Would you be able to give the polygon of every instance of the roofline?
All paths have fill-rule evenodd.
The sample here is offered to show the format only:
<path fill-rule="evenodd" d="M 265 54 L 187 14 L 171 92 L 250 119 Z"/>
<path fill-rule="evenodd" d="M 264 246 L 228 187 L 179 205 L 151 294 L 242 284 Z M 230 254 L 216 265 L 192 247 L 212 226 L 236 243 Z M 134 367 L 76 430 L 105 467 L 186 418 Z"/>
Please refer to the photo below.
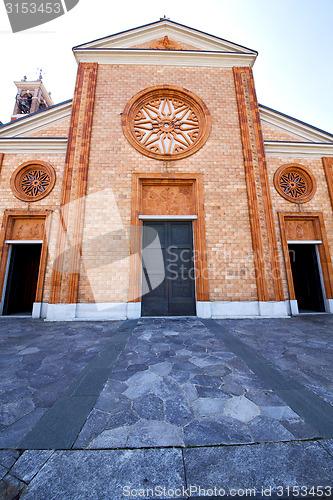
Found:
<path fill-rule="evenodd" d="M 51 140 L 67 140 L 67 137 L 44 137 L 46 136 L 40 137 L 35 136 L 33 137 L 18 137 L 12 136 L 14 137 L 0 137 L 0 141 L 13 140 L 20 140 L 18 141 L 25 140 L 46 140 L 44 141 Z"/>
<path fill-rule="evenodd" d="M 84 48 L 80 48 L 79 51 L 135 51 L 160 52 L 168 49 L 160 49 L 140 48 L 136 47 L 130 48 L 132 47 L 118 48 L 109 48 L 101 47 L 97 48 L 89 47 Z M 187 52 L 192 53 L 194 52 L 220 54 L 233 54 L 243 56 L 250 53 L 242 53 L 235 51 L 221 51 L 188 49 L 180 49 L 182 50 L 173 49 L 172 52 L 176 52 L 185 53 Z"/>
<path fill-rule="evenodd" d="M 177 26 L 191 30 L 204 35 L 212 37 L 220 41 L 230 43 L 238 46 L 249 51 L 257 54 L 258 56 L 258 51 L 249 48 L 231 41 L 222 38 L 194 28 L 188 26 L 183 24 L 172 21 L 169 19 L 160 19 L 160 20 L 133 28 L 119 32 L 100 38 L 87 42 L 83 43 L 72 48 L 73 51 L 80 48 L 84 45 L 101 41 L 105 40 L 113 36 L 123 35 L 130 32 L 140 29 L 155 25 L 166 21 Z"/>
<path fill-rule="evenodd" d="M 318 145 L 328 145 L 332 146 L 332 143 L 330 142 L 322 143 L 324 142 L 305 141 L 296 141 L 278 140 L 272 140 L 264 139 L 264 143 L 271 143 L 292 144 L 299 145 L 303 144 Z"/>
<path fill-rule="evenodd" d="M 43 109 L 37 111 L 33 113 L 27 114 L 19 118 L 15 118 L 15 119 L 1 125 L 0 124 L 0 129 L 1 129 L 6 126 L 15 124 L 25 119 L 36 115 L 50 110 L 55 108 L 56 107 L 66 104 L 73 101 L 73 99 L 69 99 L 69 100 L 64 101 L 53 105 Z"/>
<path fill-rule="evenodd" d="M 309 127 L 317 131 L 328 135 L 332 137 L 333 140 L 333 134 L 324 130 L 307 123 L 291 116 L 276 110 L 267 106 L 263 105 L 259 103 L 259 107 L 261 107 L 268 110 L 278 114 L 282 116 L 295 121 L 301 124 Z M 276 142 L 278 141 L 273 141 Z"/>

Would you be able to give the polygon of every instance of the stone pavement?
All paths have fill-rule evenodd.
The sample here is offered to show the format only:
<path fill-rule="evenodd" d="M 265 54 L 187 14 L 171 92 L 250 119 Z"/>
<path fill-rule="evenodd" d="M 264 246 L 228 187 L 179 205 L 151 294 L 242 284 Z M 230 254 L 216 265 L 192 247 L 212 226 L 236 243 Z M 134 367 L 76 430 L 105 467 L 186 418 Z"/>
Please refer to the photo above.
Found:
<path fill-rule="evenodd" d="M 333 316 L 315 315 L 289 319 L 255 320 L 201 320 L 197 318 L 161 319 L 144 318 L 139 321 L 48 323 L 36 320 L 4 319 L 0 321 L 1 365 L 0 402 L 0 499 L 107 499 L 114 500 L 141 498 L 236 498 L 240 497 L 287 498 L 299 487 L 302 498 L 320 498 L 322 486 L 328 498 L 333 480 Z"/>

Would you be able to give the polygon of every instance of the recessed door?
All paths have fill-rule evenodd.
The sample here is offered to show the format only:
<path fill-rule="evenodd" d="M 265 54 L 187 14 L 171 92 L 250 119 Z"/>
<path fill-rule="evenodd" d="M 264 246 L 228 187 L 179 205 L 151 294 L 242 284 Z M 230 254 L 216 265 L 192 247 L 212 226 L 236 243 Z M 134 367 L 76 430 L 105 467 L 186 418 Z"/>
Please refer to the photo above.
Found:
<path fill-rule="evenodd" d="M 299 311 L 300 313 L 305 312 L 325 312 L 323 295 L 321 283 L 317 256 L 316 249 L 314 244 L 289 244 L 289 255 L 291 266 L 295 293 Z"/>
<path fill-rule="evenodd" d="M 192 222 L 145 222 L 143 226 L 143 246 L 142 259 L 143 263 L 142 290 L 142 316 L 182 316 L 195 315 L 196 311 L 195 302 L 195 276 L 193 248 Z"/>
<path fill-rule="evenodd" d="M 13 244 L 12 249 L 8 275 L 6 289 L 3 313 L 5 315 L 25 313 L 31 314 L 36 294 L 41 251 L 41 244 Z"/>

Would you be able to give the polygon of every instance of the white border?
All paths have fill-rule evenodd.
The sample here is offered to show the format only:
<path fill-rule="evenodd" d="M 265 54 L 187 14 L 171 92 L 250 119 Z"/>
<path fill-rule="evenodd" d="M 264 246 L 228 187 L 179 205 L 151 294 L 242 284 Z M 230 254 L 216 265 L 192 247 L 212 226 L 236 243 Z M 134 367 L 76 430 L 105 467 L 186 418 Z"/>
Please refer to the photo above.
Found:
<path fill-rule="evenodd" d="M 8 278 L 10 264 L 12 251 L 12 246 L 10 245 L 7 258 L 6 268 L 4 281 L 3 285 L 3 289 L 2 296 L 0 304 L 0 311 L 1 317 L 3 314 L 4 303 L 6 291 Z"/>
<path fill-rule="evenodd" d="M 12 139 L 0 137 L 0 151 L 6 154 L 11 153 L 44 153 L 53 154 L 66 153 L 67 147 L 67 138 L 59 138 L 55 139 L 43 138 L 12 138 Z"/>
<path fill-rule="evenodd" d="M 123 320 L 128 319 L 139 319 L 141 316 L 141 302 L 129 303 L 124 302 L 122 303 L 99 303 L 53 304 L 41 304 L 42 309 L 47 307 L 46 321 L 72 321 L 76 320 L 89 321 Z M 196 309 L 197 313 L 195 317 L 201 318 L 228 319 L 263 318 L 286 318 L 290 317 L 290 306 L 289 301 L 274 302 L 244 301 L 232 301 L 206 302 L 196 301 Z M 36 303 L 36 310 L 40 306 Z"/>
<path fill-rule="evenodd" d="M 5 243 L 8 244 L 43 244 L 43 240 L 5 240 Z"/>
<path fill-rule="evenodd" d="M 317 245 L 318 244 L 322 244 L 322 241 L 320 240 L 287 240 L 287 244 L 313 244 Z"/>
<path fill-rule="evenodd" d="M 137 217 L 141 220 L 169 220 L 173 221 L 173 220 L 177 221 L 182 220 L 194 220 L 198 219 L 198 215 L 140 215 Z"/>
<path fill-rule="evenodd" d="M 283 156 L 294 157 L 312 157 L 321 158 L 324 156 L 333 156 L 333 143 L 313 143 L 291 142 L 268 141 L 264 141 L 265 152 L 267 157 L 279 157 Z"/>

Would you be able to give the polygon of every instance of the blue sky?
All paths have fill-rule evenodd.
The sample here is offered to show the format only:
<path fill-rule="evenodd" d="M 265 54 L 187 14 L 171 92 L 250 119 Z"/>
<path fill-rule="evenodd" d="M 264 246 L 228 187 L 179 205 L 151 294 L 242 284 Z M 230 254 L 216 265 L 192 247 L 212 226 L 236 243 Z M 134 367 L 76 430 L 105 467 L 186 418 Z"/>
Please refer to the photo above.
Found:
<path fill-rule="evenodd" d="M 172 20 L 246 46 L 259 52 L 254 71 L 258 99 L 260 103 L 333 133 L 333 31 L 332 27 L 333 13 L 333 0 L 169 0 L 165 3 L 149 0 L 126 0 L 115 2 L 111 0 L 80 0 L 77 6 L 64 16 L 41 26 L 15 34 L 11 31 L 4 5 L 0 4 L 0 65 L 2 69 L 0 83 L 0 121 L 5 122 L 10 120 L 16 92 L 13 80 L 19 80 L 25 75 L 30 79 L 37 79 L 39 67 L 43 69 L 45 85 L 50 92 L 55 103 L 72 98 L 76 72 L 76 63 L 71 50 L 73 46 L 114 33 L 152 22 L 165 15 Z"/>

